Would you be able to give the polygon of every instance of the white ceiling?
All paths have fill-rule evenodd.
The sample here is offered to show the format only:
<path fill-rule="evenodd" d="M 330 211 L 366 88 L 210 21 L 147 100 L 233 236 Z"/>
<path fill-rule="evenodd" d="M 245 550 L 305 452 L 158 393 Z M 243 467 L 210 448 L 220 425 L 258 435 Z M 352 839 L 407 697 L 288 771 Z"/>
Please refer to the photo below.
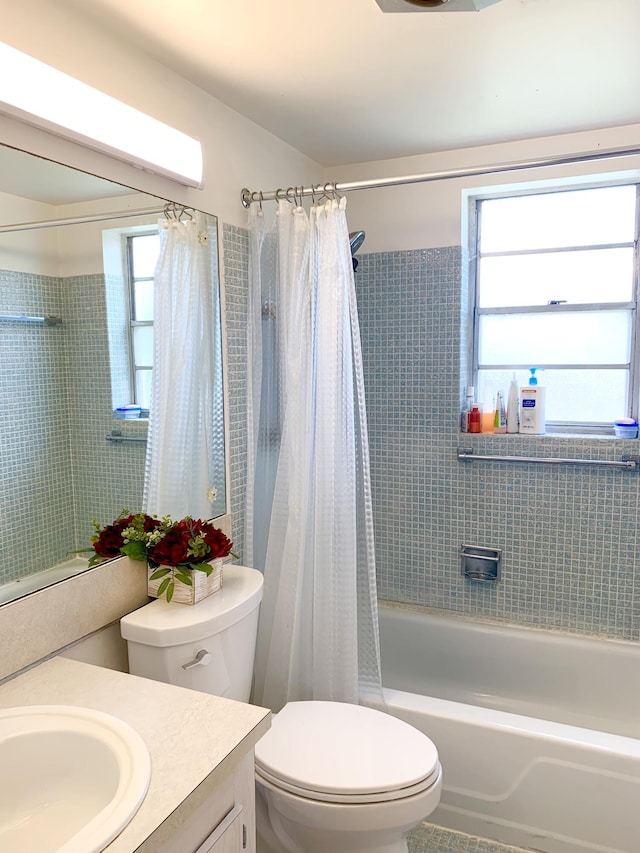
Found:
<path fill-rule="evenodd" d="M 78 13 L 91 18 L 325 166 L 353 163 L 469 146 L 640 122 L 640 0 L 502 0 L 478 12 L 417 11 L 413 14 L 383 13 L 375 0 L 111 0 L 57 0 Z"/>
<path fill-rule="evenodd" d="M 0 145 L 0 192 L 57 206 L 70 203 L 87 201 L 99 198 L 108 198 L 126 194 L 131 195 L 131 189 L 33 155 L 28 153 Z"/>

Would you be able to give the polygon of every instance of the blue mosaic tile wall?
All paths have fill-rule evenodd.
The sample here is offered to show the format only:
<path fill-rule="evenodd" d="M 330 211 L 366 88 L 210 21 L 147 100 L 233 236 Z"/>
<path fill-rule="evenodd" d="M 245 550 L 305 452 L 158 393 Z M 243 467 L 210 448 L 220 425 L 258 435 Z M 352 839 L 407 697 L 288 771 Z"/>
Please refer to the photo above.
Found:
<path fill-rule="evenodd" d="M 104 276 L 96 275 L 64 279 L 0 271 L 0 314 L 55 315 L 62 317 L 62 325 L 52 327 L 19 323 L 0 323 L 0 405 L 3 416 L 0 422 L 0 519 L 0 583 L 8 582 L 68 559 L 72 550 L 88 546 L 93 516 L 104 522 L 112 520 L 123 507 L 140 508 L 145 454 L 144 443 L 110 445 L 104 437 L 115 425 L 133 433 L 144 430 L 144 425 L 115 422 L 112 414 L 104 284 Z"/>
<path fill-rule="evenodd" d="M 246 230 L 231 225 L 223 224 L 224 305 L 226 316 L 227 355 L 227 395 L 229 410 L 230 438 L 230 468 L 231 474 L 230 507 L 233 514 L 233 533 L 234 551 L 241 559 L 243 552 L 244 530 L 244 507 L 246 487 L 247 435 L 246 423 L 247 361 L 246 335 L 247 331 L 248 293 L 248 235 Z"/>
<path fill-rule="evenodd" d="M 640 640 L 640 584 L 635 571 L 639 543 L 639 475 L 615 469 L 486 462 L 459 462 L 455 456 L 459 445 L 471 447 L 478 453 L 620 460 L 624 453 L 638 454 L 638 442 L 601 438 L 477 435 L 459 434 L 461 351 L 467 351 L 460 329 L 464 329 L 461 247 L 362 255 L 356 276 L 365 372 L 372 471 L 379 596 L 384 599 L 523 624 Z M 503 580 L 494 585 L 462 579 L 458 552 L 463 543 L 503 548 Z"/>

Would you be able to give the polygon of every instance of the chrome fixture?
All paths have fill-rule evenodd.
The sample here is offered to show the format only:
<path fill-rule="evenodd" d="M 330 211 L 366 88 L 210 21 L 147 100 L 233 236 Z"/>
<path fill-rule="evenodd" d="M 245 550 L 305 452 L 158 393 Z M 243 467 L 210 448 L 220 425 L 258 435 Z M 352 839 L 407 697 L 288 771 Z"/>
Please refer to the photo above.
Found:
<path fill-rule="evenodd" d="M 501 565 L 502 549 L 498 548 L 467 545 L 461 545 L 461 574 L 466 578 L 478 581 L 499 581 L 501 576 Z"/>
<path fill-rule="evenodd" d="M 349 232 L 349 237 L 350 249 L 352 257 L 355 255 L 362 245 L 365 239 L 365 233 L 366 232 L 362 231 Z"/>

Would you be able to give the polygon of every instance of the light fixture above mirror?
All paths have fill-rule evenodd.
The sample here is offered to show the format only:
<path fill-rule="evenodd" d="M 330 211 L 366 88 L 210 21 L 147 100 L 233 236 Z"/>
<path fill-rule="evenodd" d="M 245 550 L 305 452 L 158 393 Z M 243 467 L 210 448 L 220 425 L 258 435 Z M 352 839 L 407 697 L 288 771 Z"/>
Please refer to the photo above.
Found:
<path fill-rule="evenodd" d="M 200 188 L 204 184 L 202 144 L 196 139 L 0 41 L 0 62 L 3 72 L 0 78 L 0 112 L 143 169 L 166 177 L 183 185 Z"/>

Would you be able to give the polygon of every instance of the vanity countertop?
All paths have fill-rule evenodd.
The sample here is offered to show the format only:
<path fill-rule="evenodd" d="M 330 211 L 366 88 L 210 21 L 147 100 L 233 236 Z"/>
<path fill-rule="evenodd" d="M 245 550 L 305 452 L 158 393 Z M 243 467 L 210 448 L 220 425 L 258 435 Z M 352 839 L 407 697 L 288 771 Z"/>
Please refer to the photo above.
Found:
<path fill-rule="evenodd" d="M 137 850 L 151 850 L 144 843 L 163 823 L 181 825 L 189 816 L 190 809 L 197 807 L 202 796 L 229 777 L 246 753 L 269 728 L 270 711 L 258 707 L 63 658 L 57 657 L 43 663 L 0 686 L 0 709 L 26 705 L 56 704 L 86 707 L 111 714 L 127 723 L 143 737 L 151 756 L 152 772 L 149 790 L 138 812 L 116 839 L 105 849 L 105 853 L 132 853 Z"/>

